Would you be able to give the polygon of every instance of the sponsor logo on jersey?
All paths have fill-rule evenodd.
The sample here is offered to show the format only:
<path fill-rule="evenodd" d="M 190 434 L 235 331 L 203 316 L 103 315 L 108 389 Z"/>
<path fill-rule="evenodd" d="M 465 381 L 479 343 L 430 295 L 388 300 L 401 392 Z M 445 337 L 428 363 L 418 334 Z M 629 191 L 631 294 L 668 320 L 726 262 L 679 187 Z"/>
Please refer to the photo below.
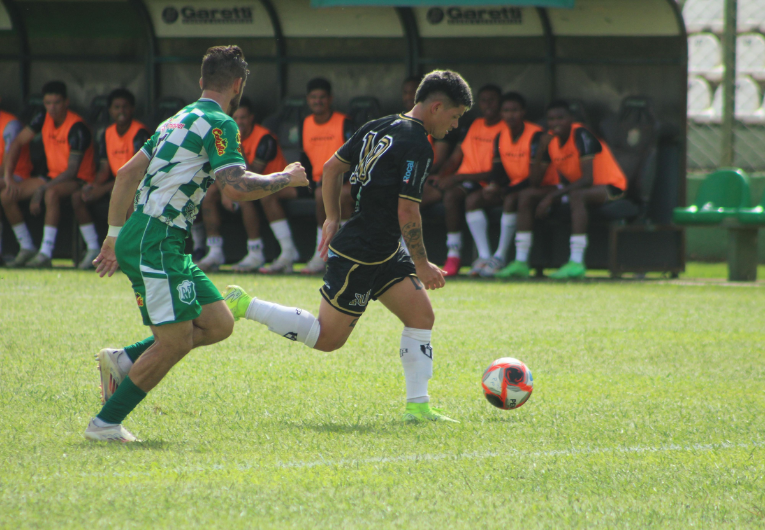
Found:
<path fill-rule="evenodd" d="M 222 137 L 223 133 L 221 129 L 217 128 L 212 129 L 212 133 L 215 139 L 215 146 L 218 156 L 222 156 L 224 153 L 228 145 L 228 140 Z"/>
<path fill-rule="evenodd" d="M 185 280 L 179 284 L 177 288 L 179 295 L 180 301 L 186 304 L 191 305 L 196 298 L 195 286 L 194 283 L 189 280 Z"/>
<path fill-rule="evenodd" d="M 144 300 L 142 296 L 139 292 L 135 292 L 136 301 L 139 308 L 140 307 L 144 307 Z"/>
<path fill-rule="evenodd" d="M 370 297 L 371 290 L 363 294 L 355 293 L 355 299 L 349 303 L 349 306 L 359 306 L 363 307 L 367 305 Z"/>
<path fill-rule="evenodd" d="M 243 154 L 241 143 L 241 135 L 240 131 L 237 131 L 236 139 L 237 145 L 237 151 L 241 154 Z"/>
<path fill-rule="evenodd" d="M 415 167 L 415 162 L 410 160 L 407 160 L 407 166 L 405 174 L 403 180 L 404 183 L 409 183 L 410 179 L 411 179 L 412 173 Z"/>

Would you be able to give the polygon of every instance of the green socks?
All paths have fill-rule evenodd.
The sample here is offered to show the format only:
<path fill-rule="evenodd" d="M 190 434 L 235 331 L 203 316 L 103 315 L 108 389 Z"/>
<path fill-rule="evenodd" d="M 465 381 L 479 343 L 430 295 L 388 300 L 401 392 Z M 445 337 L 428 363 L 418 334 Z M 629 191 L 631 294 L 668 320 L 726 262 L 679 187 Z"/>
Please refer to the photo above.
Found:
<path fill-rule="evenodd" d="M 97 416 L 101 420 L 107 423 L 120 424 L 131 411 L 146 397 L 147 393 L 142 390 L 135 385 L 127 375 L 112 396 L 103 407 L 101 411 Z"/>
<path fill-rule="evenodd" d="M 153 336 L 152 336 L 129 346 L 126 346 L 124 349 L 127 355 L 134 364 L 143 352 L 144 353 L 155 341 Z"/>

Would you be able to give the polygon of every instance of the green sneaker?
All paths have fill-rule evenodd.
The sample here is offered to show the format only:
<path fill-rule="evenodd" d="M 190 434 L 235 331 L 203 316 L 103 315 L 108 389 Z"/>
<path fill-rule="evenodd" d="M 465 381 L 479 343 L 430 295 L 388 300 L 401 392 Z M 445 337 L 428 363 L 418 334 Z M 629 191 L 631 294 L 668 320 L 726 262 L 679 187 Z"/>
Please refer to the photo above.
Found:
<path fill-rule="evenodd" d="M 516 261 L 512 262 L 507 266 L 497 272 L 494 276 L 496 278 L 508 279 L 509 278 L 528 278 L 530 274 L 530 270 L 527 262 Z"/>
<path fill-rule="evenodd" d="M 586 270 L 583 264 L 570 261 L 549 276 L 553 279 L 566 279 L 581 278 L 585 276 Z"/>
<path fill-rule="evenodd" d="M 224 301 L 232 313 L 236 321 L 245 316 L 246 312 L 251 301 L 252 297 L 247 294 L 242 287 L 235 285 L 229 285 L 224 297 Z"/>
<path fill-rule="evenodd" d="M 432 421 L 440 421 L 458 423 L 460 423 L 440 413 L 439 409 L 432 409 L 428 403 L 407 403 L 405 412 L 403 416 L 403 421 L 408 422 L 416 422 L 425 420 Z"/>

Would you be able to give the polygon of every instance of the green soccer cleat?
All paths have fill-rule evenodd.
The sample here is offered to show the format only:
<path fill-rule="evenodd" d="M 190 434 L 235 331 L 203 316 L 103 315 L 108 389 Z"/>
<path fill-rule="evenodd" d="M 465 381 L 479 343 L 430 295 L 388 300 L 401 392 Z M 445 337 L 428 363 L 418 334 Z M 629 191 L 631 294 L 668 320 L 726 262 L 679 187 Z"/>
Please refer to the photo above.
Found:
<path fill-rule="evenodd" d="M 512 262 L 507 266 L 499 271 L 493 276 L 496 278 L 506 279 L 513 278 L 520 278 L 524 279 L 529 277 L 530 273 L 528 262 L 522 262 L 517 260 Z"/>
<path fill-rule="evenodd" d="M 403 416 L 403 421 L 407 422 L 432 421 L 436 421 L 460 423 L 440 413 L 439 409 L 432 409 L 428 403 L 407 403 L 405 412 Z"/>
<path fill-rule="evenodd" d="M 553 279 L 570 279 L 581 278 L 585 276 L 586 270 L 583 264 L 570 261 L 549 276 Z"/>
<path fill-rule="evenodd" d="M 236 322 L 245 315 L 252 298 L 252 297 L 247 294 L 242 287 L 235 285 L 229 285 L 224 297 L 224 301 L 232 313 Z"/>

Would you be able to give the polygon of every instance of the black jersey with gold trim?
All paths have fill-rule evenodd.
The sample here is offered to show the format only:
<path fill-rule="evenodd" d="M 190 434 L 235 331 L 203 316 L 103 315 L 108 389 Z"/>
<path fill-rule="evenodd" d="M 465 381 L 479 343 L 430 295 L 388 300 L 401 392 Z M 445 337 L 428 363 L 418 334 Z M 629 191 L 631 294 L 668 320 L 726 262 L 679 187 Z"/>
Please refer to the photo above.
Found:
<path fill-rule="evenodd" d="M 392 115 L 369 122 L 360 128 L 335 154 L 338 159 L 351 165 L 352 171 L 350 179 L 355 206 L 354 214 L 332 240 L 329 249 L 337 254 L 362 264 L 373 264 L 383 262 L 391 258 L 397 250 L 401 233 L 398 218 L 398 202 L 400 198 L 420 203 L 424 186 L 433 158 L 433 151 L 427 137 L 427 133 L 421 121 L 404 115 Z"/>

